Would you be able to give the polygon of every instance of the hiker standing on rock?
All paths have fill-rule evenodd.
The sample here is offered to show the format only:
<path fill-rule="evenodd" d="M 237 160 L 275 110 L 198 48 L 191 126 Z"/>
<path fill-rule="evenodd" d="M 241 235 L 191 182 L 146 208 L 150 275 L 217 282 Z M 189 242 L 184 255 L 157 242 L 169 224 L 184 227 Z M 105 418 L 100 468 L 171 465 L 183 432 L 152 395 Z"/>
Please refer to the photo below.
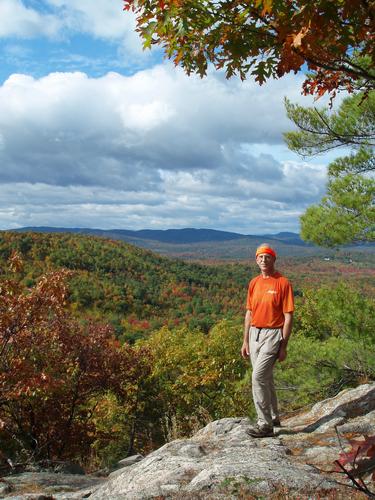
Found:
<path fill-rule="evenodd" d="M 242 357 L 246 359 L 250 356 L 253 369 L 252 378 L 252 387 L 253 397 L 258 419 L 257 424 L 248 431 L 251 437 L 268 437 L 274 435 L 274 426 L 280 426 L 280 422 L 276 395 L 273 377 L 273 370 L 276 360 L 283 361 L 287 355 L 287 345 L 291 332 L 294 307 L 293 291 L 290 282 L 275 269 L 276 253 L 266 242 L 258 247 L 256 254 L 256 261 L 262 273 L 250 281 L 248 290 L 244 326 L 244 337 L 241 352 Z"/>

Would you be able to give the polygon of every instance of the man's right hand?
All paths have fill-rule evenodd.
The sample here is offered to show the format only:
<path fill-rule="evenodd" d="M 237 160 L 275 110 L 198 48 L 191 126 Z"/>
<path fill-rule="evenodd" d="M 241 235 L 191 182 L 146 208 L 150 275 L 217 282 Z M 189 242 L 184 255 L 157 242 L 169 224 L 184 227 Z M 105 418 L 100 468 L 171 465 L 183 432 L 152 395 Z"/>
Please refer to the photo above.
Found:
<path fill-rule="evenodd" d="M 241 355 L 244 359 L 248 359 L 250 354 L 249 343 L 244 341 L 241 350 Z"/>

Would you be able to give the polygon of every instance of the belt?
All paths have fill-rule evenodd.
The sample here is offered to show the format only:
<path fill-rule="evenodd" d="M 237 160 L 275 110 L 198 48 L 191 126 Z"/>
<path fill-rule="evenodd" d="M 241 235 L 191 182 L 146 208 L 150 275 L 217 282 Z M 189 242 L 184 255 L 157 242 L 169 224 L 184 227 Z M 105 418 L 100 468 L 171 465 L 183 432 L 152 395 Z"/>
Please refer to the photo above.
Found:
<path fill-rule="evenodd" d="M 254 325 L 251 325 L 251 327 L 259 329 L 269 329 L 276 330 L 281 328 L 282 330 L 283 326 L 284 325 L 276 326 L 278 327 L 272 326 L 274 327 L 266 326 L 262 326 L 262 327 Z"/>
<path fill-rule="evenodd" d="M 258 331 L 257 330 L 256 342 L 258 342 L 260 333 L 262 329 L 274 329 L 276 330 L 282 328 L 282 327 L 283 326 L 274 328 L 264 327 L 260 327 L 253 325 L 251 325 L 252 327 L 257 329 Z"/>
<path fill-rule="evenodd" d="M 264 327 L 256 327 L 255 325 L 254 329 L 255 327 L 258 331 L 257 330 L 256 342 L 258 342 L 260 333 L 263 328 Z"/>

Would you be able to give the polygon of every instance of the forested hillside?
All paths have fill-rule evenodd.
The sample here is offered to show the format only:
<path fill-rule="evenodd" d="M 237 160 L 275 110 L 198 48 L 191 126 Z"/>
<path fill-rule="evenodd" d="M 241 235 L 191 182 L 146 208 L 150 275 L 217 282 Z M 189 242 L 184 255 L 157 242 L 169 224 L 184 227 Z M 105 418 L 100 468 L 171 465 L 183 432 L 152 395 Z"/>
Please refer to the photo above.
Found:
<path fill-rule="evenodd" d="M 0 237 L 0 464 L 7 468 L 8 460 L 26 462 L 63 459 L 77 460 L 89 470 L 112 462 L 134 452 L 146 453 L 169 439 L 189 434 L 210 420 L 229 416 L 254 415 L 251 399 L 251 380 L 248 363 L 241 359 L 243 309 L 248 281 L 257 271 L 253 262 L 195 264 L 169 259 L 118 241 L 68 234 L 4 233 Z M 369 262 L 290 259 L 277 261 L 279 269 L 293 281 L 296 298 L 295 326 L 287 360 L 275 370 L 282 412 L 288 412 L 333 394 L 343 388 L 375 378 L 375 306 L 374 301 L 375 271 Z"/>
<path fill-rule="evenodd" d="M 70 281 L 70 304 L 74 312 L 111 322 L 119 338 L 130 341 L 142 337 L 163 326 L 171 327 L 181 325 L 207 332 L 219 319 L 242 319 L 248 282 L 258 272 L 254 260 L 222 264 L 217 262 L 187 263 L 180 260 L 166 258 L 123 242 L 76 234 L 22 233 L 2 232 L 0 236 L 0 265 L 4 274 L 7 260 L 14 249 L 19 251 L 24 262 L 23 280 L 27 286 L 32 286 L 40 275 L 48 270 L 65 268 L 73 271 Z M 366 260 L 369 256 L 364 255 L 361 262 L 349 263 L 342 260 L 325 261 L 321 258 L 280 259 L 281 270 L 292 279 L 296 294 L 299 295 L 303 287 L 338 281 L 343 278 L 368 293 L 375 289 L 375 273 L 371 268 L 371 261 Z"/>
<path fill-rule="evenodd" d="M 24 281 L 31 287 L 42 273 L 49 269 L 65 268 L 73 271 L 70 283 L 71 288 L 70 303 L 75 311 L 109 321 L 115 326 L 118 336 L 131 340 L 162 326 L 183 324 L 206 331 L 219 319 L 240 314 L 242 310 L 250 271 L 244 265 L 212 266 L 185 263 L 181 261 L 164 258 L 150 252 L 122 242 L 106 240 L 96 237 L 69 234 L 13 233 L 2 233 L 0 237 L 0 260 L 2 269 L 6 269 L 6 262 L 13 250 L 18 250 L 24 261 Z"/>

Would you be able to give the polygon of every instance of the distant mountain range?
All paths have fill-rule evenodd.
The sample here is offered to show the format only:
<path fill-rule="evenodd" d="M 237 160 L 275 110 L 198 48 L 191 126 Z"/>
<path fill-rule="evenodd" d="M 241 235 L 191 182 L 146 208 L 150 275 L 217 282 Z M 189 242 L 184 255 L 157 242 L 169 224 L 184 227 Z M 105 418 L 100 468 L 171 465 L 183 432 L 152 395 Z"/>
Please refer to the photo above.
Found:
<path fill-rule="evenodd" d="M 28 227 L 23 227 L 13 231 L 22 232 L 63 233 L 74 233 L 100 236 L 105 238 L 125 241 L 134 245 L 152 250 L 161 254 L 188 259 L 237 259 L 246 258 L 254 252 L 257 246 L 263 242 L 267 242 L 275 247 L 280 255 L 289 256 L 302 256 L 326 254 L 331 255 L 334 251 L 321 248 L 304 242 L 297 233 L 289 232 L 280 232 L 276 234 L 250 235 L 211 229 L 202 229 L 190 228 L 159 230 L 145 229 L 141 230 L 115 229 L 108 230 L 85 228 Z M 344 248 L 351 251 L 360 250 L 374 252 L 374 245 L 358 245 Z"/>
<path fill-rule="evenodd" d="M 127 241 L 136 239 L 149 240 L 173 244 L 183 244 L 207 242 L 217 242 L 243 239 L 256 240 L 269 240 L 306 246 L 310 246 L 301 239 L 297 233 L 289 232 L 281 232 L 276 234 L 254 235 L 248 235 L 232 232 L 223 231 L 211 229 L 202 229 L 190 228 L 159 230 L 145 229 L 141 230 L 113 229 L 107 230 L 87 228 L 60 228 L 43 226 L 41 227 L 25 227 L 13 230 L 17 232 L 46 232 L 50 233 L 57 232 L 64 232 L 95 235 L 118 239 Z"/>

